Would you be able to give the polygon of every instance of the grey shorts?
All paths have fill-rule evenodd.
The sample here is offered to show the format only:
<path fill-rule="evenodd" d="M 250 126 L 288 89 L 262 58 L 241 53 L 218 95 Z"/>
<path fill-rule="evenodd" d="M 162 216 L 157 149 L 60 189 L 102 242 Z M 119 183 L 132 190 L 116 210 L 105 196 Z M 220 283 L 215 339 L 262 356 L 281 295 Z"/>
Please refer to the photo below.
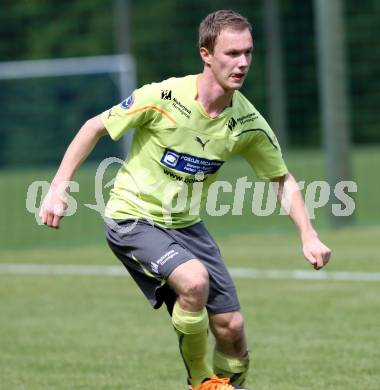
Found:
<path fill-rule="evenodd" d="M 224 263 L 217 245 L 201 221 L 189 227 L 176 229 L 165 229 L 143 220 L 108 220 L 105 225 L 105 231 L 107 242 L 114 253 L 122 262 L 154 308 L 158 308 L 165 302 L 170 315 L 177 295 L 166 282 L 172 271 L 181 264 L 191 259 L 197 259 L 203 263 L 208 271 L 210 284 L 208 301 L 206 307 L 209 312 L 220 313 L 240 310 L 240 306 L 233 281 Z"/>

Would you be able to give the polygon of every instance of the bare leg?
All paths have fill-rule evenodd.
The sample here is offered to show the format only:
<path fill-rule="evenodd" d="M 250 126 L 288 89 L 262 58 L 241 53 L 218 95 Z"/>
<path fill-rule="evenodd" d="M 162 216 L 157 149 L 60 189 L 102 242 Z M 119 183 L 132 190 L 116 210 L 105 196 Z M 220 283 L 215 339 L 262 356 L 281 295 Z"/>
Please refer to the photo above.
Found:
<path fill-rule="evenodd" d="M 227 355 L 238 357 L 242 357 L 246 355 L 247 349 L 246 341 L 244 331 L 244 321 L 240 312 L 235 311 L 227 313 L 213 314 L 209 314 L 210 322 L 210 327 L 215 337 L 217 350 Z"/>
<path fill-rule="evenodd" d="M 188 376 L 188 382 L 195 388 L 200 385 L 203 380 L 212 377 L 213 373 L 211 366 L 207 361 L 208 333 L 209 320 L 205 305 L 208 299 L 209 287 L 209 276 L 207 270 L 200 261 L 193 259 L 177 267 L 171 274 L 168 279 L 169 284 L 175 291 L 178 297 L 173 309 L 172 320 L 173 324 L 178 336 L 181 355 L 184 361 Z"/>
<path fill-rule="evenodd" d="M 244 331 L 244 322 L 241 313 L 236 311 L 236 312 L 217 314 L 210 314 L 210 326 L 216 340 L 216 344 L 213 359 L 213 368 L 215 373 L 220 377 L 229 377 L 232 384 L 242 386 L 245 382 L 249 366 L 249 359 Z"/>
<path fill-rule="evenodd" d="M 208 273 L 204 265 L 199 261 L 195 259 L 192 259 L 175 268 L 168 278 L 169 285 L 173 288 L 177 295 L 177 301 L 183 310 L 192 311 L 197 311 L 202 309 L 205 305 L 207 301 L 209 290 L 209 278 Z"/>

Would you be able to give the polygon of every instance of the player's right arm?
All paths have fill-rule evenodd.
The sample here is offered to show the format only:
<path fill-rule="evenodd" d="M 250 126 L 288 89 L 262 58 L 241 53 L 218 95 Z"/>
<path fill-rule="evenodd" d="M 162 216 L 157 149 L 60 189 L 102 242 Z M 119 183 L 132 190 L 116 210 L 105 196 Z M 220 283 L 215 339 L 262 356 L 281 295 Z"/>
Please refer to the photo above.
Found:
<path fill-rule="evenodd" d="M 49 190 L 43 201 L 39 214 L 44 224 L 53 228 L 59 228 L 61 218 L 62 218 L 67 207 L 67 202 L 66 191 L 69 183 L 72 179 L 76 171 L 94 148 L 100 138 L 108 133 L 100 116 L 96 116 L 86 121 L 68 147 L 57 172 L 52 182 Z"/>
<path fill-rule="evenodd" d="M 90 153 L 95 146 L 99 138 L 107 134 L 115 141 L 119 140 L 129 129 L 142 126 L 146 123 L 154 119 L 158 112 L 162 112 L 159 106 L 161 103 L 161 84 L 148 84 L 134 91 L 134 93 L 119 104 L 105 111 L 101 114 L 87 121 L 79 131 L 69 146 L 66 152 L 59 168 L 51 184 L 49 191 L 44 200 L 40 212 L 40 216 L 44 224 L 50 227 L 59 228 L 60 222 L 67 207 L 66 197 L 66 191 L 71 180 L 75 172 Z"/>

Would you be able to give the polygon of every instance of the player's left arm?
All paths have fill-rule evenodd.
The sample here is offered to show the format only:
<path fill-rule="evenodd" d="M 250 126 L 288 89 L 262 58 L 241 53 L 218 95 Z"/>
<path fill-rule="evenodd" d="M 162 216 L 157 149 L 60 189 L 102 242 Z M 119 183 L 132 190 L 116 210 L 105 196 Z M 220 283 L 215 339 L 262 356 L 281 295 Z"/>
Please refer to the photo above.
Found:
<path fill-rule="evenodd" d="M 280 177 L 272 178 L 271 181 L 278 184 L 277 194 L 283 208 L 287 211 L 289 216 L 298 229 L 302 243 L 304 256 L 313 266 L 316 270 L 320 269 L 326 265 L 330 259 L 331 251 L 319 238 L 317 233 L 313 227 L 308 214 L 301 192 L 297 183 L 293 176 L 289 173 Z"/>

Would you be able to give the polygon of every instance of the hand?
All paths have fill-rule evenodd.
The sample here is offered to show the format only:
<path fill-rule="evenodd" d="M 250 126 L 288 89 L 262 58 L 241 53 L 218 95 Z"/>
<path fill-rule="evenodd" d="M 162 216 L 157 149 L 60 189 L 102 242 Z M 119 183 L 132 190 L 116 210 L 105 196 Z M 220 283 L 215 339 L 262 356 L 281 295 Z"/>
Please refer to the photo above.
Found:
<path fill-rule="evenodd" d="M 331 250 L 319 240 L 318 236 L 314 235 L 310 237 L 303 238 L 303 253 L 306 259 L 313 265 L 314 269 L 318 270 L 324 267 L 328 262 L 330 258 L 331 254 Z"/>
<path fill-rule="evenodd" d="M 67 208 L 67 203 L 66 186 L 64 185 L 60 186 L 60 185 L 57 186 L 52 184 L 47 194 L 44 199 L 40 210 L 39 215 L 43 223 L 48 226 L 54 228 L 58 229 L 60 225 L 60 221 L 63 217 Z"/>

